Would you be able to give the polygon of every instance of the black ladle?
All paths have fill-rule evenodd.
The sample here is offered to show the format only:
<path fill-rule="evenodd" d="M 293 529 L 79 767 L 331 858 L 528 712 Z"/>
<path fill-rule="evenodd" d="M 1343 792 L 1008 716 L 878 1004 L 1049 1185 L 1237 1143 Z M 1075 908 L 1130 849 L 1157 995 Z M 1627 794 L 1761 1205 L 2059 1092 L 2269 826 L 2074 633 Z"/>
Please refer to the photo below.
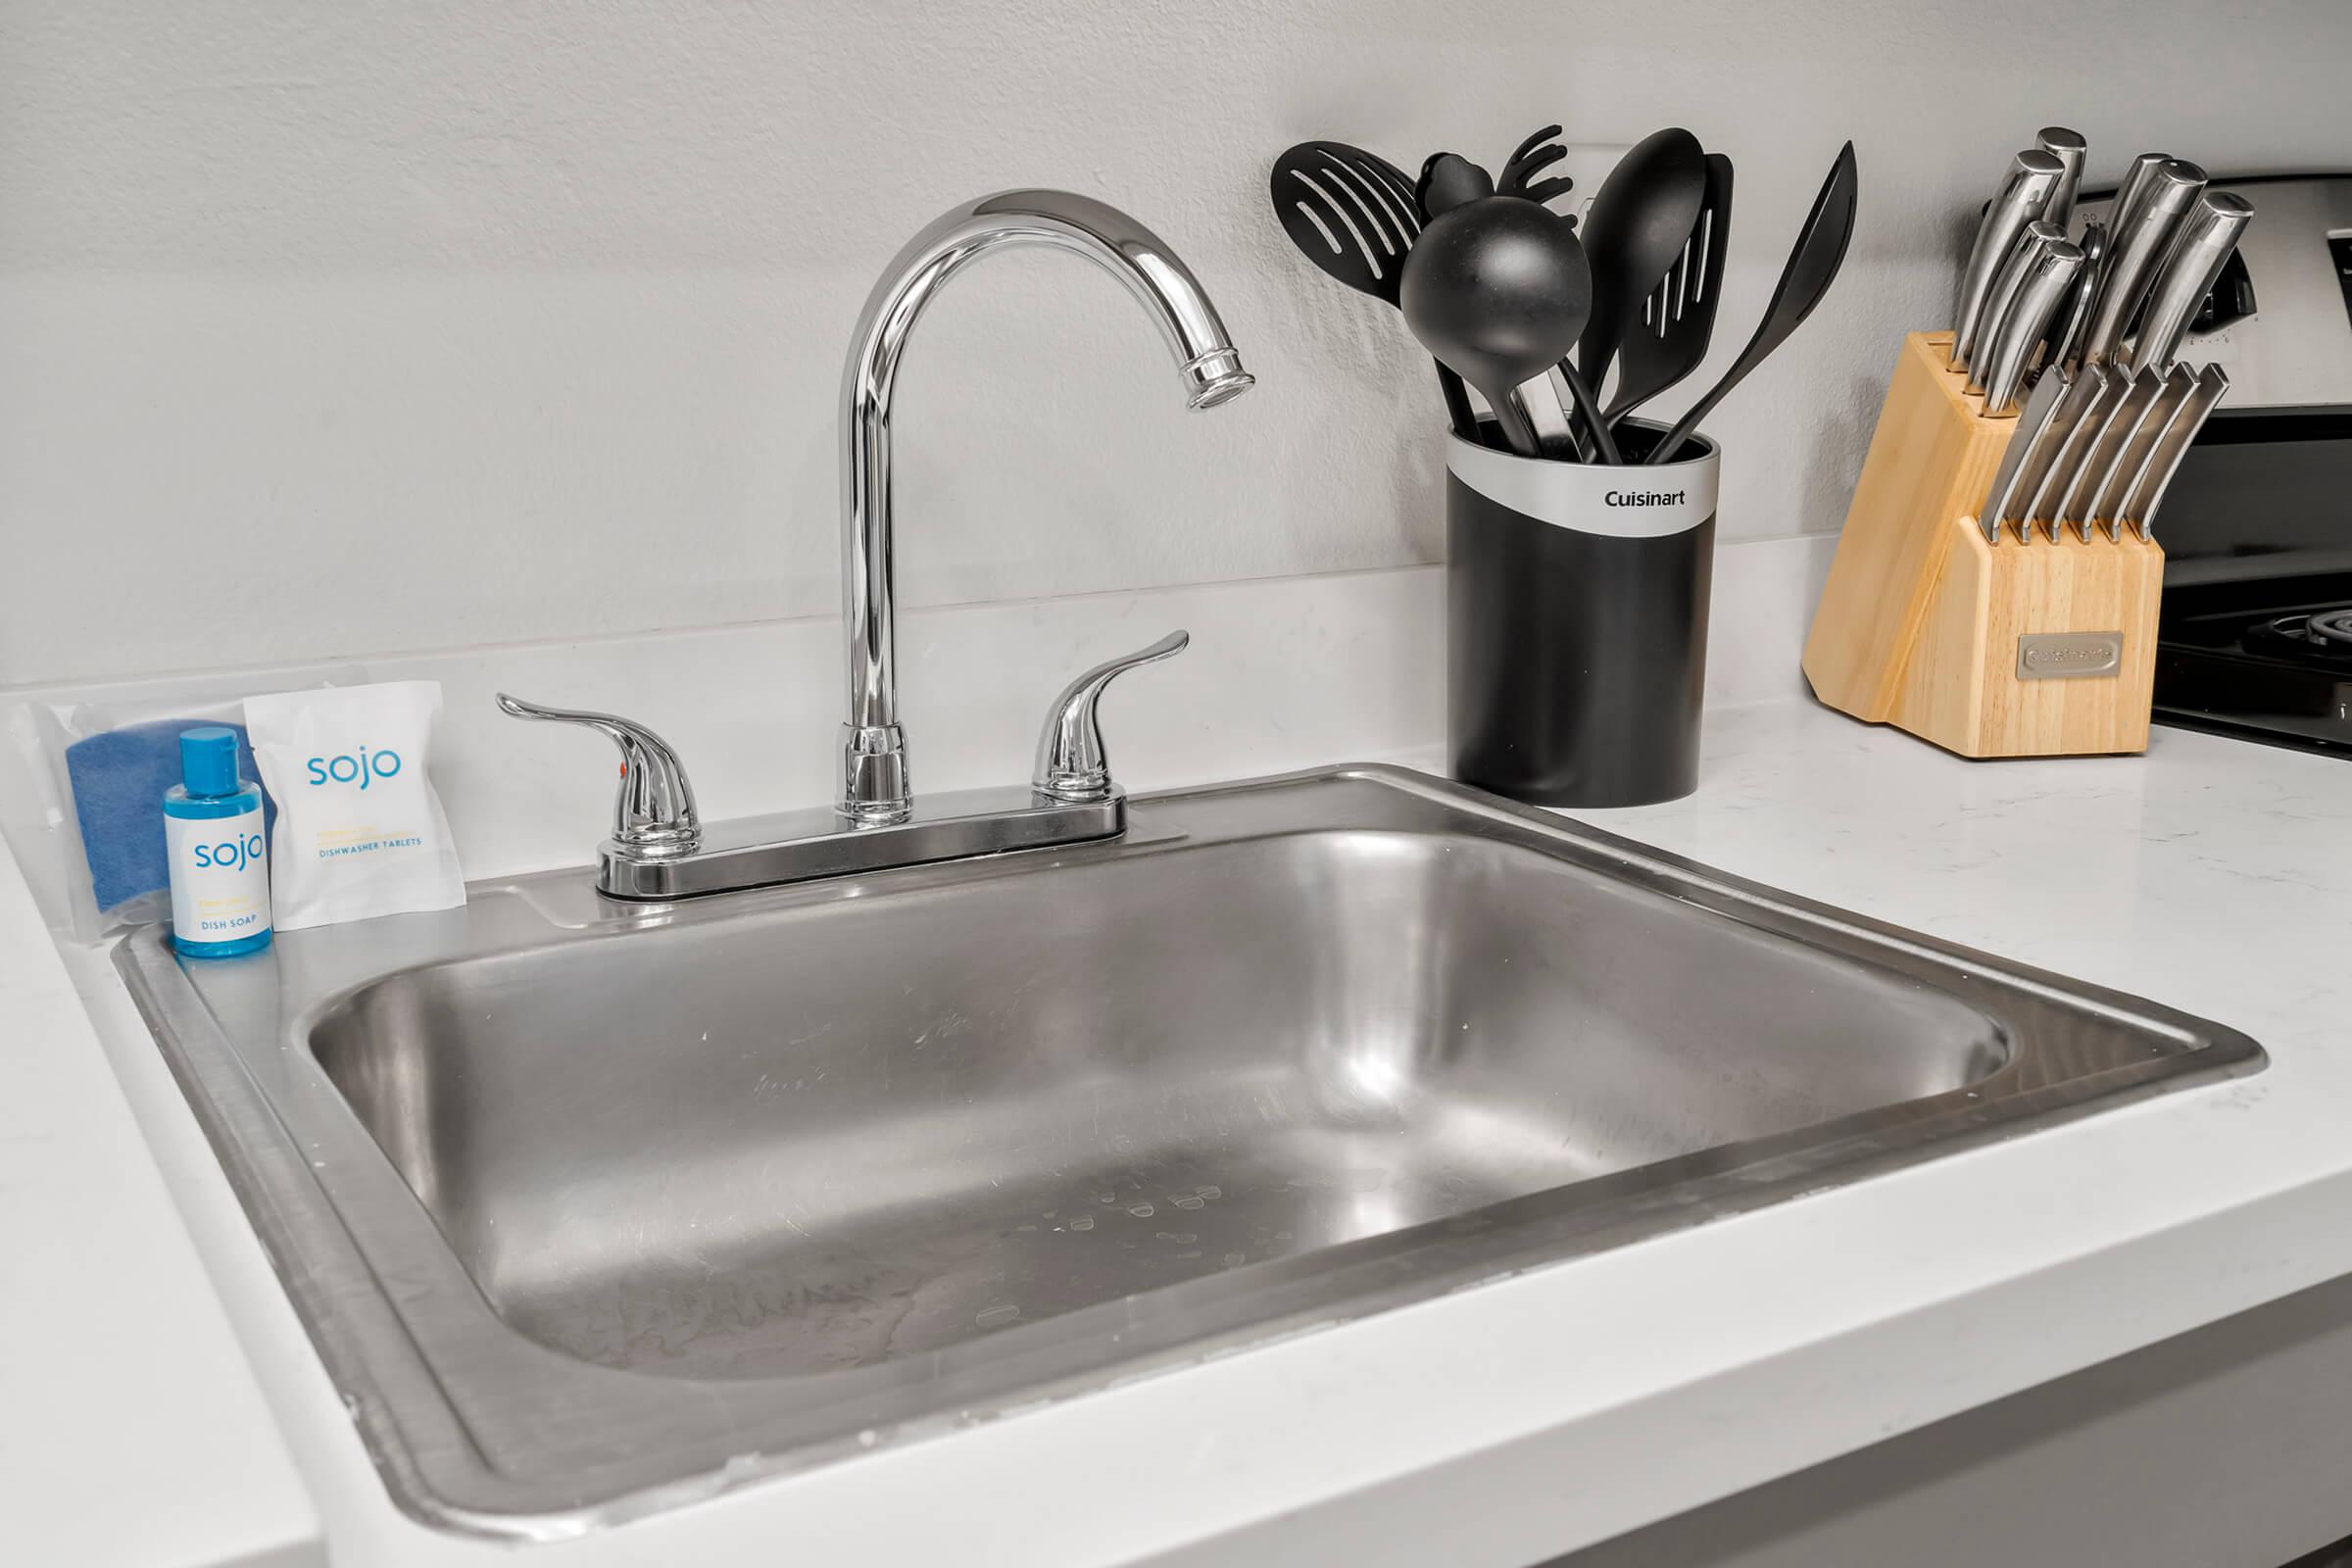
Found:
<path fill-rule="evenodd" d="M 1754 336 L 1720 381 L 1689 410 L 1644 461 L 1652 465 L 1668 462 L 1699 423 L 1723 398 L 1784 342 L 1822 300 L 1838 271 L 1852 235 L 1858 200 L 1858 174 L 1852 142 L 1845 142 L 1807 217 Z"/>
<path fill-rule="evenodd" d="M 1386 159 L 1348 144 L 1312 140 L 1289 148 L 1275 160 L 1269 184 L 1271 202 L 1279 221 L 1299 251 L 1331 278 L 1392 306 L 1398 306 L 1404 261 L 1422 230 L 1423 217 L 1413 182 Z M 1466 439 L 1476 440 L 1476 417 L 1457 375 L 1441 364 L 1437 371 L 1452 429 Z"/>
<path fill-rule="evenodd" d="M 1454 209 L 1429 221 L 1406 260 L 1399 302 L 1408 325 L 1426 349 L 1485 395 L 1510 449 L 1522 457 L 1543 457 L 1541 444 L 1508 396 L 1522 384 L 1545 372 L 1575 344 L 1592 305 L 1592 275 L 1574 229 L 1550 210 L 1521 197 L 1491 196 Z"/>

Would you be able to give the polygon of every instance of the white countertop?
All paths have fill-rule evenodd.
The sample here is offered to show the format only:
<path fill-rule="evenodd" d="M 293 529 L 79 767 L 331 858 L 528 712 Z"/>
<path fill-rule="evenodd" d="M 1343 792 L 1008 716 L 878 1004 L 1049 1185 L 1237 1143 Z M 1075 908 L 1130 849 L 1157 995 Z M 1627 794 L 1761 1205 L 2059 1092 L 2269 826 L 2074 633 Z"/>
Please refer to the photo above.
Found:
<path fill-rule="evenodd" d="M 2161 728 L 2147 758 L 1972 763 L 1800 702 L 1719 711 L 1711 721 L 1701 790 L 1690 800 L 1587 819 L 1736 874 L 2208 1016 L 2253 1034 L 2273 1055 L 2260 1075 L 2164 1097 L 1900 1172 L 753 1488 L 531 1555 L 563 1565 L 769 1560 L 787 1544 L 811 1561 L 1014 1564 L 1433 1562 L 1514 1568 L 1696 1505 L 2352 1269 L 2352 765 Z M 513 1563 L 513 1550 L 426 1531 L 394 1514 L 163 1062 L 98 955 L 69 954 L 107 1051 L 281 1426 L 340 1565 Z M 17 1048 L 85 1044 L 88 1031 L 5 858 L 0 861 L 0 1019 Z M 90 1298 L 110 1301 L 187 1239 L 142 1170 L 132 1235 L 84 1257 Z M 0 1100 L 0 1198 L 55 1160 L 15 1091 Z M 34 1123 L 122 1117 L 113 1085 L 88 1070 L 45 1084 Z M 38 1331 L 65 1357 L 116 1351 L 102 1328 L 25 1327 L 13 1300 L 0 1305 L 10 1346 Z M 57 1216 L 21 1201 L 0 1206 L 10 1248 L 56 1239 Z M 209 1485 L 220 1511 L 263 1518 L 268 1465 L 250 1497 L 224 1480 Z M 22 1474 L 0 1464 L 1 1517 L 24 1506 Z M 160 1477 L 184 1458 L 167 1445 L 136 1458 Z M 35 1382 L 35 1399 L 69 1400 L 72 1380 Z M 216 1306 L 189 1294 L 168 1310 L 201 1318 Z"/>
<path fill-rule="evenodd" d="M 0 1563 L 104 1565 L 269 1563 L 273 1568 L 324 1563 L 316 1512 L 99 1045 L 4 841 L 0 845 L 0 1253 L 8 1260 L 0 1275 Z"/>

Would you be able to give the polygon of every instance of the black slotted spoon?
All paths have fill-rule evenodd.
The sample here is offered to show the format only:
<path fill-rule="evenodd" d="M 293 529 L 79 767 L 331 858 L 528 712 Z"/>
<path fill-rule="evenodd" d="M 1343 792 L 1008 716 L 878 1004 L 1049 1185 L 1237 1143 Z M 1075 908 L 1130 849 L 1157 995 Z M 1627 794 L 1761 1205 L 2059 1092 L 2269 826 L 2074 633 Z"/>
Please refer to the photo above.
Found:
<path fill-rule="evenodd" d="M 1734 170 L 1727 155 L 1707 153 L 1705 190 L 1695 223 L 1675 265 L 1647 296 L 1641 320 L 1620 340 L 1618 387 L 1605 417 L 1613 426 L 1644 403 L 1687 378 L 1704 361 L 1711 339 L 1730 237 Z"/>
<path fill-rule="evenodd" d="M 1294 145 L 1276 158 L 1268 190 L 1277 219 L 1299 251 L 1326 274 L 1360 292 L 1398 308 L 1404 263 L 1424 224 L 1413 182 L 1386 159 L 1348 144 L 1317 140 Z M 1442 364 L 1436 367 L 1451 428 L 1465 440 L 1477 440 L 1476 418 L 1460 377 Z"/>

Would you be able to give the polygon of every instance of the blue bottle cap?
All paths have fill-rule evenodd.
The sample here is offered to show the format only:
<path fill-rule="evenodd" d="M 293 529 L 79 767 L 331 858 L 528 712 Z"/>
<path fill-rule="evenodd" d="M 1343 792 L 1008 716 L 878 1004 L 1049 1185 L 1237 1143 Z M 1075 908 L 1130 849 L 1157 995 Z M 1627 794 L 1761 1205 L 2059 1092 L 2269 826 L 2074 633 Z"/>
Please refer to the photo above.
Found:
<path fill-rule="evenodd" d="M 180 733 L 179 742 L 183 786 L 191 796 L 215 797 L 235 794 L 241 788 L 237 757 L 237 737 L 234 731 L 222 725 L 196 726 Z"/>

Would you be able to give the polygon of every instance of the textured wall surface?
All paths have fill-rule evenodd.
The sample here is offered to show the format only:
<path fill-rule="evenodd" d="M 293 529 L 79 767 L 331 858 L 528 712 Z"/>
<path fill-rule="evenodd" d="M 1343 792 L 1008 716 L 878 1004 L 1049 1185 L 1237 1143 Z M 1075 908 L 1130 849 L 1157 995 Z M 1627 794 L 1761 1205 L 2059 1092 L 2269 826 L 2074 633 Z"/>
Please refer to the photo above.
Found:
<path fill-rule="evenodd" d="M 554 4 L 0 1 L 0 683 L 824 613 L 837 602 L 835 403 L 845 339 L 871 278 L 906 236 L 953 201 L 1010 184 L 1065 184 L 1125 205 L 1178 245 L 1213 292 L 1262 386 L 1223 411 L 1188 416 L 1150 324 L 1107 279 L 1061 256 L 1004 256 L 960 278 L 921 327 L 901 396 L 901 589 L 922 604 L 1427 562 L 1441 554 L 1439 411 L 1427 370 L 1393 313 L 1339 291 L 1291 253 L 1264 206 L 1271 154 L 1310 134 L 1359 140 L 1409 166 L 1440 145 L 1491 161 L 1546 119 L 1598 146 L 1679 121 L 1739 161 L 1737 238 L 1717 364 L 1736 354 L 1838 142 L 1857 140 L 1864 195 L 1856 245 L 1831 304 L 1723 413 L 1727 536 L 1836 527 L 1899 331 L 1940 322 L 1968 212 L 2035 125 L 2061 120 L 2090 134 L 2097 176 L 2152 144 L 2232 171 L 2352 164 L 2352 6 L 2304 4 L 1694 0 L 1210 0 L 1158 4 L 872 0 L 848 6 L 637 0 Z"/>

